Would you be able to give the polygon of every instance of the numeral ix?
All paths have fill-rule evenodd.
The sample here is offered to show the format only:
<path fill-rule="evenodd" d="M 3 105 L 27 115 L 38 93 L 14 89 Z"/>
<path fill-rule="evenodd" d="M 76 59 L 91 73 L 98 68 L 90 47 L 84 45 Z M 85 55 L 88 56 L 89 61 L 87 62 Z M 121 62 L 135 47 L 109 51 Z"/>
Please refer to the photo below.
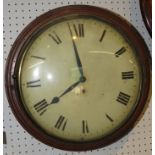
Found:
<path fill-rule="evenodd" d="M 83 24 L 79 24 L 77 25 L 73 24 L 73 26 L 74 32 L 76 37 L 84 37 L 84 25 Z"/>

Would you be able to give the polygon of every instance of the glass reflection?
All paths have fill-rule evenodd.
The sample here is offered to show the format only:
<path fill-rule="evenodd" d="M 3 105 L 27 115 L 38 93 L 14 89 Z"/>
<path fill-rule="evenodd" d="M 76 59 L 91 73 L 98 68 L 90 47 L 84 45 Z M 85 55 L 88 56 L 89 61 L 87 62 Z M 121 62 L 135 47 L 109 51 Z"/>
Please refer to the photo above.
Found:
<path fill-rule="evenodd" d="M 50 73 L 47 74 L 47 79 L 49 80 L 53 80 L 53 75 Z"/>
<path fill-rule="evenodd" d="M 33 78 L 36 79 L 39 77 L 39 71 L 40 73 L 39 67 L 38 67 L 34 69 L 33 72 Z"/>

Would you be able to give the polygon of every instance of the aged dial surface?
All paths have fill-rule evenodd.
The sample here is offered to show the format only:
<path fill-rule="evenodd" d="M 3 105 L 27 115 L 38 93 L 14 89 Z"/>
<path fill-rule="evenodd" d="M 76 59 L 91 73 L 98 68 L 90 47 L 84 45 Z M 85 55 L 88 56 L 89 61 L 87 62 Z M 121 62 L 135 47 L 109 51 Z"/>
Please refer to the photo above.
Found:
<path fill-rule="evenodd" d="M 36 36 L 36 37 L 25 51 L 20 67 L 19 79 L 20 91 L 24 105 L 28 113 L 37 124 L 46 132 L 50 135 L 66 140 L 79 142 L 97 140 L 111 133 L 122 125 L 132 113 L 136 106 L 139 95 L 141 84 L 141 72 L 134 48 L 130 44 L 123 34 L 110 25 L 96 18 L 83 16 L 75 17 L 70 18 L 64 18 L 55 23 L 50 25 Z"/>

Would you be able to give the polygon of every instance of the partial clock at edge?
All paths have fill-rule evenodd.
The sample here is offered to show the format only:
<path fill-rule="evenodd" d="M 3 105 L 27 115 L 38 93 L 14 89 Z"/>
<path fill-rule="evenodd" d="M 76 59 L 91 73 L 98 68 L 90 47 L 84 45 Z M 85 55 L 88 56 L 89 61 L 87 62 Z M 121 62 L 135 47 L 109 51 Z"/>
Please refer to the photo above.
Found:
<path fill-rule="evenodd" d="M 140 7 L 143 19 L 146 27 L 150 35 L 152 36 L 152 0 L 140 0 Z"/>

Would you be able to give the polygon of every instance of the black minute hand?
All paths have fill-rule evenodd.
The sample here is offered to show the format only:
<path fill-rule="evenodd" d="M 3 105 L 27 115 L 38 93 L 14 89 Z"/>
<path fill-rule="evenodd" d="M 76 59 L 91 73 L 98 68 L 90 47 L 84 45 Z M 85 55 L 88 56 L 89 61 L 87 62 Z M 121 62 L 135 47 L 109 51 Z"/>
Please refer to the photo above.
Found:
<path fill-rule="evenodd" d="M 73 84 L 69 87 L 58 97 L 54 97 L 52 100 L 51 104 L 58 103 L 61 97 L 63 96 L 72 90 L 80 83 L 82 82 L 80 81 L 77 82 Z"/>
<path fill-rule="evenodd" d="M 84 76 L 83 71 L 82 65 L 78 52 L 75 42 L 73 36 L 69 23 L 68 24 L 69 30 L 72 40 L 74 50 L 76 58 L 77 63 L 79 70 L 79 71 L 81 75 L 81 82 L 84 82 L 86 80 Z"/>

